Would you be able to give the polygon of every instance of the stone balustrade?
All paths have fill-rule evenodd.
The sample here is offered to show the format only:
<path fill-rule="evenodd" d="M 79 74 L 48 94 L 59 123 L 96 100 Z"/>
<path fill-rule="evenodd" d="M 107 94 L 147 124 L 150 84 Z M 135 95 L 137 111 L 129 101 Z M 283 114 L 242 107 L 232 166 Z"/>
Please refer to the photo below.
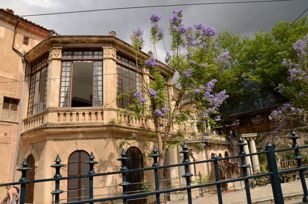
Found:
<path fill-rule="evenodd" d="M 47 125 L 59 126 L 76 125 L 84 124 L 85 125 L 90 124 L 101 123 L 100 124 L 104 122 L 104 109 L 96 107 L 88 107 L 84 108 L 65 108 L 49 109 L 41 113 L 30 116 L 23 120 L 23 132 L 26 131 L 37 128 Z"/>
<path fill-rule="evenodd" d="M 152 120 L 145 117 L 140 117 L 133 113 L 133 112 L 122 110 L 118 110 L 117 113 L 117 121 L 119 124 L 120 125 L 133 127 L 137 128 L 152 129 L 154 130 L 154 124 Z"/>
<path fill-rule="evenodd" d="M 36 114 L 31 116 L 27 118 L 23 121 L 23 130 L 26 130 L 42 126 L 45 123 L 46 119 L 46 111 L 43 112 L 38 114 Z"/>
<path fill-rule="evenodd" d="M 43 127 L 53 127 L 84 126 L 84 127 L 96 125 L 96 126 L 109 125 L 116 125 L 125 127 L 155 131 L 155 128 L 153 119 L 138 116 L 134 112 L 122 109 L 107 108 L 97 107 L 76 107 L 72 108 L 70 107 L 68 108 L 53 108 L 37 114 L 32 115 L 23 120 L 23 132 Z M 186 135 L 189 135 L 195 139 L 200 133 L 195 131 L 197 130 L 191 126 L 193 125 L 189 123 L 187 124 L 183 123 L 181 124 L 174 124 L 171 128 L 171 133 L 182 132 Z M 225 138 L 223 137 L 220 138 L 213 136 L 215 138 L 209 138 L 213 141 L 218 141 L 224 142 Z M 166 125 L 168 121 L 160 120 L 162 126 Z"/>
<path fill-rule="evenodd" d="M 59 109 L 54 113 L 56 113 L 57 123 L 84 123 L 99 122 L 103 122 L 104 120 L 104 113 L 103 109 L 99 108 L 93 109 L 94 108 L 79 109 L 81 108 L 75 109 L 76 108 L 73 108 L 69 109 L 65 109 L 67 110 Z"/>

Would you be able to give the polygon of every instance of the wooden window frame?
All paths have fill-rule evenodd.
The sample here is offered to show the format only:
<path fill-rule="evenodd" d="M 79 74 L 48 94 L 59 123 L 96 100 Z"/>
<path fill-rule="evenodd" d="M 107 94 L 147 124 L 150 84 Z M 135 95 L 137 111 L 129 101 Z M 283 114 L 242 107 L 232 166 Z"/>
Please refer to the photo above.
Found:
<path fill-rule="evenodd" d="M 18 99 L 4 96 L 3 101 L 2 112 L 1 118 L 9 120 L 16 121 L 18 116 L 17 113 L 18 115 L 18 107 L 20 100 Z M 8 99 L 8 103 L 6 103 L 10 106 L 7 108 L 4 107 L 6 99 L 7 101 Z M 16 106 L 16 110 L 13 110 L 12 108 L 13 102 L 17 102 L 13 104 L 17 105 Z M 8 116 L 4 116 L 4 112 L 3 110 L 6 110 L 8 112 L 7 115 Z M 10 115 L 14 115 L 13 114 L 15 115 L 14 118 Z"/>
<path fill-rule="evenodd" d="M 142 69 L 140 65 L 137 68 L 135 63 L 127 58 L 126 58 L 121 55 L 117 55 L 116 65 L 117 79 L 117 107 L 122 108 L 128 108 L 129 104 L 131 103 L 131 99 L 130 98 L 125 96 L 125 92 L 123 84 L 124 78 L 125 77 L 127 78 L 128 84 L 127 92 L 138 90 L 142 90 L 142 77 L 143 77 L 142 73 Z M 125 76 L 124 75 L 124 70 L 127 70 L 127 77 Z M 134 77 L 132 79 L 131 75 L 132 71 L 134 73 Z M 127 103 L 126 105 L 126 101 L 127 99 Z"/>
<path fill-rule="evenodd" d="M 77 61 L 89 61 L 93 62 L 93 70 L 92 77 L 93 75 L 92 84 L 92 107 L 101 106 L 103 106 L 104 85 L 103 74 L 104 76 L 103 69 L 103 49 L 89 49 L 91 50 L 85 49 L 70 49 L 62 51 L 62 59 L 61 69 L 60 84 L 59 103 L 59 107 L 72 107 L 71 101 L 72 101 L 73 76 L 74 72 L 73 64 Z M 69 62 L 71 63 L 70 68 L 69 95 L 69 101 L 68 106 L 63 106 L 61 100 L 61 96 L 63 85 L 62 87 L 63 81 L 63 64 L 68 62 Z M 94 75 L 95 69 L 95 65 L 99 61 L 101 65 L 101 104 L 99 105 L 95 105 L 94 96 L 94 77 L 97 75 Z"/>
<path fill-rule="evenodd" d="M 29 98 L 28 101 L 28 110 L 27 112 L 28 116 L 33 114 L 41 112 L 45 110 L 46 108 L 47 93 L 48 73 L 48 57 L 46 54 L 30 66 L 30 74 L 29 72 L 30 78 Z M 41 109 L 40 111 L 38 106 L 37 111 L 34 112 L 34 108 L 35 104 L 39 103 L 39 98 L 37 99 L 36 97 L 38 93 L 37 93 L 36 89 L 38 89 L 38 92 L 40 91 L 39 88 L 41 87 L 36 87 L 37 83 L 38 85 L 39 86 L 42 80 L 40 77 L 43 69 L 46 69 L 44 93 L 43 106 L 42 111 Z M 37 79 L 38 74 L 39 75 L 39 79 Z"/>

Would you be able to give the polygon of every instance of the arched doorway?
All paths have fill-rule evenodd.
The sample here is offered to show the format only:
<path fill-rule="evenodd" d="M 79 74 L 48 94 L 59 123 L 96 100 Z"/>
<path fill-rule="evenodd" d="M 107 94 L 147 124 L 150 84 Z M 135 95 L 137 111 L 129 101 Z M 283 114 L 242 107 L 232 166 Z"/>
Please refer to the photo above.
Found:
<path fill-rule="evenodd" d="M 86 151 L 79 150 L 74 152 L 69 156 L 68 163 L 68 176 L 86 175 L 87 174 L 89 170 L 89 165 L 85 163 L 88 159 L 89 155 Z M 78 178 L 76 179 L 69 179 L 68 182 L 68 190 L 67 188 L 68 194 L 68 201 L 76 201 L 83 200 L 88 198 L 88 191 L 89 193 L 88 187 L 89 187 L 87 178 Z"/>
<path fill-rule="evenodd" d="M 27 173 L 27 177 L 26 175 L 27 180 L 34 180 L 35 178 L 35 160 L 33 155 L 31 153 L 27 158 L 28 167 L 30 168 Z M 24 202 L 27 203 L 33 203 L 34 193 L 34 183 L 29 183 L 26 185 L 26 189 L 25 189 L 27 193 L 25 194 L 25 198 Z"/>
<path fill-rule="evenodd" d="M 127 192 L 130 193 L 135 193 L 139 192 L 143 190 L 143 184 L 144 178 L 142 170 L 137 172 L 129 172 L 127 175 L 127 180 L 130 184 L 127 188 Z M 136 147 L 130 147 L 126 152 L 128 159 L 126 165 L 128 169 L 132 169 L 143 168 L 143 157 L 141 151 Z M 146 200 L 143 198 L 135 200 L 129 200 L 128 203 L 131 204 L 141 204 L 146 203 Z"/>

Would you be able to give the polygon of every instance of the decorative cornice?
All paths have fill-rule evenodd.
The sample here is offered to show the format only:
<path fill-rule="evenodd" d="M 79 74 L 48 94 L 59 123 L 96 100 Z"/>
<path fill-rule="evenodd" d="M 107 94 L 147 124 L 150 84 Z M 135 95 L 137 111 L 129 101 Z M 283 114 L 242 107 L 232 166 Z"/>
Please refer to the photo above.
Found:
<path fill-rule="evenodd" d="M 73 48 L 92 48 L 107 47 L 111 47 L 117 50 L 117 52 L 130 53 L 133 57 L 133 53 L 136 51 L 129 44 L 113 36 L 51 36 L 45 40 L 41 42 L 29 51 L 25 56 L 26 61 L 30 63 L 36 59 L 49 51 L 52 47 Z M 161 62 L 157 62 L 159 63 L 158 69 L 167 76 L 173 75 L 174 71 L 172 68 Z M 142 51 L 139 56 L 140 60 L 147 60 L 150 56 Z"/>
<path fill-rule="evenodd" d="M 49 61 L 54 60 L 61 60 L 62 58 L 62 48 L 60 47 L 53 47 L 49 52 L 48 62 Z"/>

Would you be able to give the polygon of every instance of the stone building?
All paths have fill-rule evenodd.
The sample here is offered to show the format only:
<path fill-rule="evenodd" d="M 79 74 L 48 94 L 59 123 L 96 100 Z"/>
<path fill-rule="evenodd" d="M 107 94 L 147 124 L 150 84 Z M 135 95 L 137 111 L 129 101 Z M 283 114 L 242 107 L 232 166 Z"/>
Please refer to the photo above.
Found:
<path fill-rule="evenodd" d="M 117 38 L 115 32 L 110 32 L 108 36 L 50 36 L 25 54 L 25 58 L 27 62 L 26 71 L 25 89 L 22 128 L 18 161 L 18 165 L 26 158 L 31 169 L 28 174 L 28 179 L 52 178 L 55 172 L 50 166 L 58 154 L 65 165 L 62 176 L 87 174 L 88 167 L 85 163 L 89 154 L 93 153 L 99 163 L 96 167 L 96 172 L 105 172 L 116 171 L 120 169 L 120 164 L 117 160 L 120 151 L 123 147 L 129 156 L 128 168 L 137 168 L 153 165 L 149 154 L 157 139 L 153 137 L 154 125 L 150 119 L 137 117 L 127 109 L 131 99 L 129 94 L 142 87 L 142 80 L 146 83 L 150 81 L 151 77 L 147 70 L 140 66 L 136 66 L 133 48 L 125 42 Z M 26 201 L 30 203 L 51 203 L 54 183 L 44 183 L 28 184 Z M 87 197 L 87 180 L 77 179 L 62 183 L 60 187 L 65 192 L 61 194 L 61 199 L 70 201 L 82 199 Z M 111 175 L 103 178 L 95 177 L 94 182 L 94 195 L 98 196 L 115 195 L 121 192 L 119 176 Z M 230 153 L 228 143 L 213 137 L 207 150 L 200 150 L 194 149 L 196 141 L 190 142 L 196 160 L 205 160 L 215 153 L 226 156 Z M 171 99 L 173 92 L 171 82 L 174 72 L 166 65 L 160 62 L 158 68 L 166 80 L 168 98 Z M 153 175 L 149 172 L 128 174 L 128 181 L 135 183 L 153 183 Z M 182 162 L 178 153 L 181 149 L 176 146 L 170 149 L 169 163 L 175 163 Z M 182 168 L 176 168 L 171 171 L 171 178 L 175 179 L 174 186 L 181 183 Z M 199 167 L 191 167 L 196 177 L 199 172 L 208 175 L 211 167 L 203 166 Z M 145 60 L 150 57 L 146 54 L 141 52 L 140 59 Z M 134 186 L 132 190 L 139 190 L 145 186 Z"/>
<path fill-rule="evenodd" d="M 128 168 L 134 168 L 153 165 L 149 154 L 156 140 L 153 136 L 154 128 L 152 121 L 146 118 L 139 118 L 126 109 L 131 99 L 128 93 L 142 88 L 141 81 L 148 82 L 152 79 L 146 69 L 136 66 L 134 52 L 131 46 L 125 42 L 117 38 L 114 31 L 107 36 L 51 36 L 54 32 L 15 15 L 13 11 L 0 9 L 0 122 L 0 144 L 1 162 L 8 165 L 0 166 L 0 183 L 8 182 L 19 179 L 20 175 L 15 173 L 17 167 L 25 158 L 31 168 L 27 174 L 28 179 L 53 178 L 54 170 L 50 166 L 58 154 L 65 165 L 62 172 L 62 176 L 86 174 L 89 169 L 85 163 L 89 154 L 93 153 L 99 163 L 96 167 L 96 172 L 118 171 L 120 167 L 118 159 L 120 150 L 124 148 L 131 159 L 128 163 Z M 174 132 L 181 131 L 191 136 L 185 139 L 191 149 L 193 161 L 209 159 L 214 153 L 221 156 L 230 155 L 229 144 L 223 137 L 213 135 L 208 139 L 206 148 L 199 148 L 200 143 L 203 139 L 195 128 L 188 128 L 183 126 L 175 128 Z M 54 183 L 47 183 L 27 184 L 26 203 L 51 203 Z M 64 200 L 78 200 L 87 197 L 87 181 L 80 179 L 62 183 L 60 188 L 65 191 L 60 197 Z M 122 191 L 119 185 L 121 179 L 117 176 L 107 176 L 103 178 L 95 178 L 95 195 L 114 195 Z M 171 82 L 173 71 L 163 63 L 159 63 L 159 69 L 165 78 L 167 90 L 170 100 L 173 93 Z M 195 165 L 190 168 L 196 182 L 199 175 L 209 176 L 213 168 L 208 165 Z M 151 173 L 130 174 L 127 179 L 133 182 L 153 183 L 153 177 Z M 169 163 L 178 163 L 182 161 L 180 154 L 181 148 L 177 145 L 171 145 L 169 151 Z M 183 168 L 173 168 L 170 173 L 172 185 L 177 186 L 184 182 L 181 177 L 183 173 Z M 142 53 L 141 60 L 148 59 L 149 55 Z M 140 186 L 132 186 L 132 190 L 137 190 L 144 187 Z"/>
<path fill-rule="evenodd" d="M 49 36 L 49 30 L 41 26 L 15 15 L 13 11 L 9 9 L 0 9 L 0 156 L 0 163 L 2 164 L 0 168 L 0 183 L 13 181 L 16 158 L 17 146 L 20 130 L 19 122 L 20 118 L 18 112 L 21 108 L 23 79 L 23 54 Z"/>

